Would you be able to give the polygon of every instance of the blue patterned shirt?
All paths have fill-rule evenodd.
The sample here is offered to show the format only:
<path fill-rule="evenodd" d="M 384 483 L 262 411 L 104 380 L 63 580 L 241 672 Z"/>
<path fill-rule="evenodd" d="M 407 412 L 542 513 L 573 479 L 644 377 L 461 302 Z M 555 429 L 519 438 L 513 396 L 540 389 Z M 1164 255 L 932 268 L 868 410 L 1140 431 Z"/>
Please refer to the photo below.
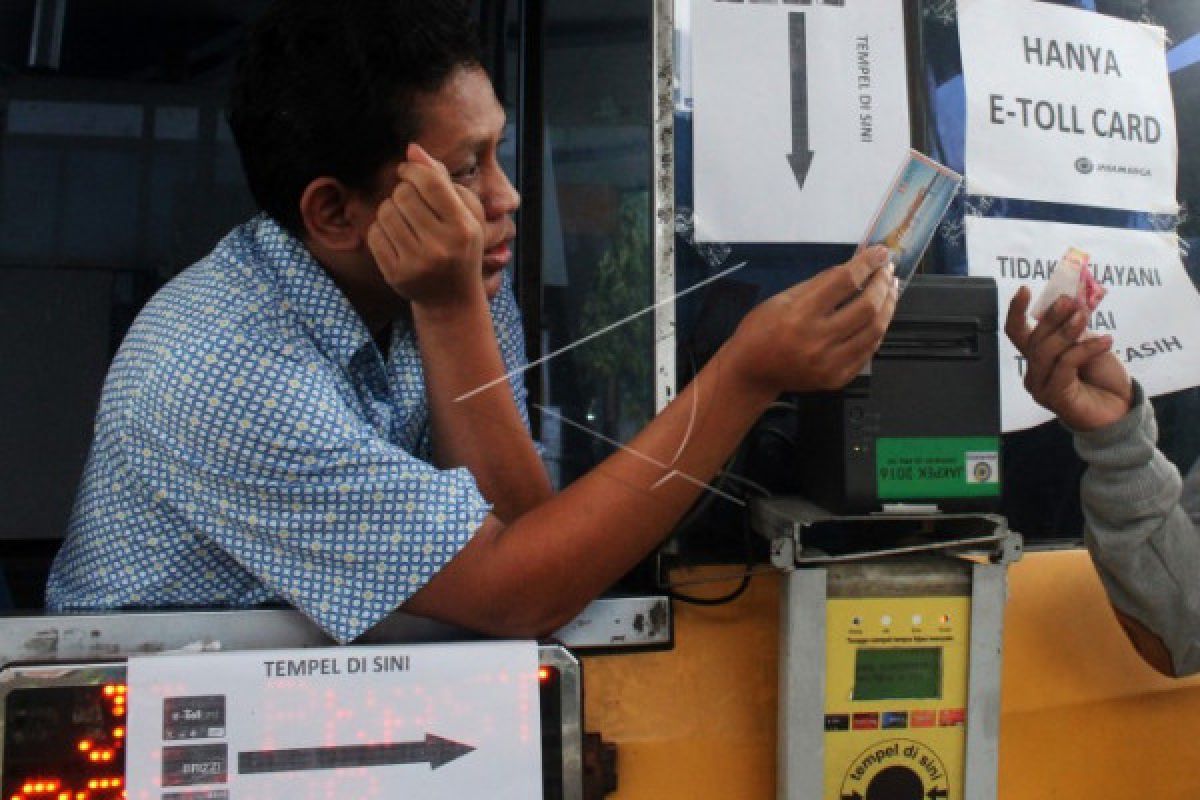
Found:
<path fill-rule="evenodd" d="M 65 543 L 52 566 L 46 604 L 52 611 L 127 607 L 239 607 L 282 602 L 295 606 L 340 642 L 352 640 L 398 607 L 461 550 L 491 510 L 468 470 L 434 468 L 422 366 L 411 326 L 397 321 L 386 360 L 358 314 L 304 245 L 264 216 L 234 230 L 208 257 L 180 274 L 150 301 L 131 329 L 111 366 L 97 416 L 95 437 Z M 507 370 L 525 364 L 519 316 L 508 279 L 490 308 Z M 523 417 L 526 391 L 519 376 L 511 382 Z"/>

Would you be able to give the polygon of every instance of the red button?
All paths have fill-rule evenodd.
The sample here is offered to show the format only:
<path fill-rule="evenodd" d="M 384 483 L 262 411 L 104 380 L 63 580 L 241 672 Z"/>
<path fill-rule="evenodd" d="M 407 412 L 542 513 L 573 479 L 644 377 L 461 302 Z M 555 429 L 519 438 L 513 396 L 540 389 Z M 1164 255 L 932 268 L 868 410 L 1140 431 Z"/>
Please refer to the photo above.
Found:
<path fill-rule="evenodd" d="M 880 726 L 880 718 L 878 713 L 855 713 L 852 718 L 852 730 L 877 730 Z"/>
<path fill-rule="evenodd" d="M 936 712 L 932 710 L 914 710 L 910 712 L 909 723 L 911 728 L 928 728 L 935 727 L 936 723 Z"/>
<path fill-rule="evenodd" d="M 947 709 L 939 712 L 939 726 L 945 727 L 965 724 L 965 709 Z"/>

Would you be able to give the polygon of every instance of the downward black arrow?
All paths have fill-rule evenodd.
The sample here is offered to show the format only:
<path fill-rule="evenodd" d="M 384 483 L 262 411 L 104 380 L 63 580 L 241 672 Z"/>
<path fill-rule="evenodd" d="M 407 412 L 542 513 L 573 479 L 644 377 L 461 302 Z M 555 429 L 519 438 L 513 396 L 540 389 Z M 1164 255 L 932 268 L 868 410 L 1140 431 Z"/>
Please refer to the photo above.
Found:
<path fill-rule="evenodd" d="M 815 154 L 809 147 L 809 121 L 806 42 L 806 15 L 802 12 L 789 12 L 789 34 L 791 91 L 792 151 L 787 158 L 799 186 L 803 188 Z"/>
<path fill-rule="evenodd" d="M 850 795 L 842 794 L 842 800 L 863 800 L 862 795 L 856 790 L 849 794 Z"/>
<path fill-rule="evenodd" d="M 279 773 L 331 769 L 426 763 L 435 769 L 475 750 L 472 746 L 452 741 L 427 733 L 423 741 L 378 744 L 243 752 L 238 753 L 238 774 Z"/>
<path fill-rule="evenodd" d="M 927 793 L 928 800 L 945 800 L 949 797 L 948 789 L 943 789 L 935 787 Z"/>

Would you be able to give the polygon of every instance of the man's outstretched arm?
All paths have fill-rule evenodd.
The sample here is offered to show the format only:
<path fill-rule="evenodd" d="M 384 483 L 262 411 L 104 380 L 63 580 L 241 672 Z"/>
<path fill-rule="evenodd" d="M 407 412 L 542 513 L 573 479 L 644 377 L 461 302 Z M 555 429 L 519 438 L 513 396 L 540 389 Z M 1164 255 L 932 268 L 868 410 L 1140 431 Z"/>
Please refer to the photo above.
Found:
<path fill-rule="evenodd" d="M 458 555 L 406 603 L 405 610 L 496 635 L 533 636 L 549 633 L 567 622 L 661 542 L 737 446 L 756 419 L 781 392 L 839 388 L 855 376 L 878 347 L 895 307 L 896 288 L 884 248 L 875 249 L 766 301 L 746 318 L 736 333 L 678 397 L 631 442 L 564 491 L 506 525 L 491 517 Z"/>

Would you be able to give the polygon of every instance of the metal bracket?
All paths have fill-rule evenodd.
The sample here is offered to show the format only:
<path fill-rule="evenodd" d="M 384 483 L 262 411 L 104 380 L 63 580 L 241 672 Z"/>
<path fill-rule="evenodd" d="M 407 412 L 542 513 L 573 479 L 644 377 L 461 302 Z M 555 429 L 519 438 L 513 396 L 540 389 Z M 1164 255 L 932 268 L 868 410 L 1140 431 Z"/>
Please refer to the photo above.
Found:
<path fill-rule="evenodd" d="M 781 496 L 751 500 L 751 527 L 770 541 L 772 565 L 787 571 L 799 567 L 883 558 L 892 556 L 941 552 L 953 555 L 981 554 L 993 563 L 1006 565 L 1019 560 L 1023 551 L 1023 538 L 1009 529 L 1007 519 L 1001 515 L 986 513 L 942 513 L 930 508 L 895 509 L 873 514 L 838 515 L 823 509 L 801 497 Z M 811 543 L 817 534 L 837 530 L 844 531 L 847 538 L 868 531 L 911 529 L 915 522 L 921 533 L 873 547 L 869 545 L 839 553 L 826 552 Z"/>

